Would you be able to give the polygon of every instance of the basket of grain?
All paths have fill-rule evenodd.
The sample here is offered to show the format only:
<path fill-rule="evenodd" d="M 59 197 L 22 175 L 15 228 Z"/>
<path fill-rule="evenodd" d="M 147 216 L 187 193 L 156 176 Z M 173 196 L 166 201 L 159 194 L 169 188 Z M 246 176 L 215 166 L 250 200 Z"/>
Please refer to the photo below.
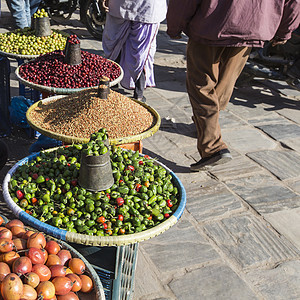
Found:
<path fill-rule="evenodd" d="M 121 94 L 111 90 L 106 100 L 102 99 L 97 96 L 97 89 L 90 89 L 79 93 L 66 96 L 61 95 L 50 97 L 35 103 L 29 108 L 26 115 L 28 123 L 32 128 L 49 137 L 62 141 L 67 144 L 88 142 L 91 133 L 96 132 L 101 128 L 106 128 L 111 145 L 117 145 L 135 142 L 151 136 L 159 130 L 161 119 L 157 111 L 148 105 L 137 100 L 131 99 Z"/>

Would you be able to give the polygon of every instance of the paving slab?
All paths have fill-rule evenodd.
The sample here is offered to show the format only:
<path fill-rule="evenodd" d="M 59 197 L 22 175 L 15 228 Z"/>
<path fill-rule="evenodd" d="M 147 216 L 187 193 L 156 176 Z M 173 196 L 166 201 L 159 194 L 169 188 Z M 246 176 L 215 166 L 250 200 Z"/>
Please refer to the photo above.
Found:
<path fill-rule="evenodd" d="M 230 112 L 228 111 L 221 111 L 220 114 L 220 118 L 219 120 L 221 128 L 237 128 L 244 125 L 247 125 L 247 122 L 241 119 Z"/>
<path fill-rule="evenodd" d="M 273 174 L 280 179 L 283 180 L 291 178 L 298 177 L 300 173 L 300 155 L 293 151 L 276 151 L 269 150 L 265 151 L 260 151 L 249 153 L 246 155 L 271 172 Z"/>
<path fill-rule="evenodd" d="M 270 213 L 287 209 L 295 208 L 300 207 L 300 199 L 297 193 L 295 193 L 288 188 L 283 185 L 280 181 L 266 174 L 256 174 L 249 176 L 226 181 L 227 186 L 242 198 L 258 212 L 262 214 Z"/>
<path fill-rule="evenodd" d="M 291 123 L 289 124 L 279 124 L 263 125 L 257 126 L 257 127 L 276 140 L 282 141 L 283 140 L 288 139 L 299 138 L 300 136 L 300 126 L 296 124 Z"/>
<path fill-rule="evenodd" d="M 297 209 L 292 209 L 280 211 L 269 214 L 265 214 L 264 217 L 277 231 L 289 239 L 293 244 L 297 246 L 300 251 L 300 208 L 295 208 Z"/>
<path fill-rule="evenodd" d="M 232 98 L 227 107 L 227 111 L 228 110 L 238 116 L 247 121 L 258 118 L 262 117 L 271 116 L 277 116 L 276 112 L 271 111 L 267 111 L 265 107 L 262 104 L 254 102 L 253 104 L 253 99 L 255 99 L 255 95 L 254 97 L 249 91 L 249 95 L 240 95 L 240 91 L 235 91 Z"/>
<path fill-rule="evenodd" d="M 290 261 L 280 264 L 274 268 L 267 270 L 258 270 L 248 273 L 246 277 L 260 292 L 265 300 L 280 300 L 284 299 L 289 300 L 293 300 L 300 299 L 300 260 L 296 260 L 294 261 Z"/>
<path fill-rule="evenodd" d="M 186 268 L 198 268 L 196 267 L 215 259 L 219 258 L 219 256 L 209 243 L 202 237 L 188 220 L 184 217 L 177 223 L 177 224 L 167 231 L 153 239 L 143 242 L 143 248 L 162 276 L 161 280 L 167 280 L 171 274 L 178 274 L 179 271 L 184 272 Z"/>
<path fill-rule="evenodd" d="M 180 97 L 185 98 L 186 96 L 186 90 L 185 83 L 181 82 L 175 82 L 176 83 L 174 86 L 174 82 L 171 81 L 164 81 L 158 84 L 157 82 L 156 91 L 157 93 L 163 97 L 166 97 L 167 99 L 178 98 Z M 171 87 L 174 89 L 170 90 L 170 88 Z"/>
<path fill-rule="evenodd" d="M 275 149 L 277 147 L 277 143 L 262 133 L 258 131 L 253 128 L 246 126 L 241 127 L 234 129 L 226 129 L 222 130 L 222 137 L 224 141 L 228 144 L 228 146 L 233 148 L 242 154 L 255 151 L 271 149 Z"/>
<path fill-rule="evenodd" d="M 297 193 L 300 194 L 300 179 L 296 179 L 291 181 L 286 181 L 287 186 Z"/>
<path fill-rule="evenodd" d="M 296 138 L 293 138 L 289 139 L 283 138 L 281 141 L 281 143 L 290 149 L 296 151 L 298 153 L 300 153 L 300 137 Z"/>
<path fill-rule="evenodd" d="M 178 299 L 187 300 L 193 300 L 197 299 L 206 300 L 233 300 L 240 299 L 247 300 L 259 299 L 253 291 L 248 287 L 246 283 L 242 281 L 238 275 L 225 264 L 220 263 L 218 264 L 206 266 L 193 271 L 186 274 L 180 278 L 172 281 L 169 285 L 172 290 Z"/>
<path fill-rule="evenodd" d="M 225 185 L 220 183 L 217 180 L 211 179 L 204 182 L 199 186 L 190 187 L 187 191 L 187 197 L 188 201 L 186 207 L 189 213 L 200 223 L 202 223 L 213 219 L 220 218 L 228 217 L 230 215 L 239 213 L 247 210 L 246 206 L 243 203 L 239 198 L 228 190 Z"/>
<path fill-rule="evenodd" d="M 262 172 L 262 168 L 256 163 L 244 156 L 240 155 L 234 156 L 233 154 L 233 160 L 223 165 L 215 166 L 208 171 L 215 176 L 220 180 L 225 181 L 229 179 L 231 179 L 249 176 L 252 174 Z"/>
<path fill-rule="evenodd" d="M 300 105 L 299 100 L 293 100 L 294 103 L 294 107 L 290 108 L 285 108 L 280 110 L 278 113 L 282 116 L 294 122 L 299 124 L 300 122 Z"/>
<path fill-rule="evenodd" d="M 264 269 L 273 267 L 279 263 L 288 260 L 298 258 L 300 253 L 298 249 L 282 236 L 280 236 L 266 224 L 265 224 L 257 217 L 249 213 L 237 216 L 233 216 L 225 219 L 209 223 L 204 225 L 204 229 L 207 234 L 233 263 L 237 264 L 237 267 L 245 271 L 253 269 Z"/>
<path fill-rule="evenodd" d="M 277 125 L 284 124 L 286 125 L 293 124 L 293 123 L 281 116 L 276 113 L 276 114 L 264 116 L 262 116 L 258 118 L 254 118 L 248 121 L 250 124 L 258 128 L 261 125 Z"/>
<path fill-rule="evenodd" d="M 148 262 L 147 257 L 143 252 L 142 247 L 142 243 L 139 247 L 137 258 L 137 266 L 141 265 L 145 268 L 136 268 L 133 298 L 134 299 L 146 300 L 151 299 L 157 299 L 157 295 L 166 297 L 166 299 L 170 298 L 170 292 L 165 289 L 167 288 L 163 285 L 155 272 L 155 268 L 152 264 Z"/>

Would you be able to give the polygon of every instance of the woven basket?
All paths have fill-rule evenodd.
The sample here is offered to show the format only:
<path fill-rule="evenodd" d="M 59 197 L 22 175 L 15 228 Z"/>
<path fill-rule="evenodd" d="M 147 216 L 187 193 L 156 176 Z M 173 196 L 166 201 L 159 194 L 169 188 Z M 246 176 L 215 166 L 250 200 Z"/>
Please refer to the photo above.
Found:
<path fill-rule="evenodd" d="M 60 88 L 45 86 L 33 83 L 24 79 L 20 76 L 19 71 L 20 67 L 27 63 L 24 63 L 22 64 L 16 68 L 15 73 L 17 78 L 20 82 L 26 86 L 27 86 L 39 91 L 44 92 L 51 94 L 62 95 L 67 95 L 79 92 L 88 89 L 97 88 L 97 86 L 84 88 Z M 114 80 L 109 82 L 109 86 L 113 86 L 117 84 L 122 80 L 124 73 L 122 67 L 118 64 L 113 61 L 109 60 L 120 68 L 121 72 L 120 76 Z"/>
<path fill-rule="evenodd" d="M 169 218 L 153 228 L 137 233 L 120 236 L 93 236 L 75 233 L 60 229 L 42 222 L 23 211 L 12 199 L 9 193 L 9 183 L 12 176 L 18 167 L 35 158 L 40 153 L 34 153 L 18 162 L 12 167 L 4 178 L 3 187 L 3 193 L 4 199 L 14 214 L 22 221 L 26 224 L 57 238 L 65 241 L 94 246 L 117 246 L 126 245 L 143 241 L 154 237 L 162 233 L 177 223 L 183 212 L 186 204 L 186 193 L 184 188 L 178 177 L 171 170 L 161 163 L 157 161 L 154 162 L 163 167 L 172 175 L 173 183 L 178 189 L 180 197 L 179 201 L 179 205 L 177 209 Z M 52 149 L 46 151 L 50 151 L 55 149 Z M 141 157 L 144 154 L 140 154 Z"/>
<path fill-rule="evenodd" d="M 85 263 L 86 269 L 84 274 L 88 275 L 91 278 L 93 282 L 94 287 L 92 291 L 90 293 L 86 293 L 78 292 L 78 295 L 80 299 L 81 300 L 89 299 L 90 300 L 105 300 L 105 296 L 103 287 L 99 277 L 97 273 L 90 263 L 86 260 L 84 256 L 81 254 L 75 249 L 67 243 L 61 240 L 56 239 L 51 236 L 45 234 L 46 239 L 49 239 L 54 240 L 60 245 L 61 249 L 64 249 L 69 250 L 73 258 L 79 258 Z M 5 225 L 9 220 L 5 217 L 6 216 L 1 215 L 1 216 L 4 220 Z M 37 231 L 36 229 L 29 227 L 26 226 L 26 229 L 30 230 Z"/>
<path fill-rule="evenodd" d="M 0 55 L 11 58 L 19 60 L 25 60 L 27 61 L 36 58 L 42 54 L 34 55 L 26 55 L 11 53 L 6 52 L 2 51 L 0 51 Z M 65 32 L 61 31 L 58 32 L 62 34 L 62 35 L 66 37 L 70 35 L 69 34 Z"/>
<path fill-rule="evenodd" d="M 147 109 L 154 116 L 155 120 L 155 124 L 145 132 L 135 135 L 126 137 L 122 137 L 113 139 L 110 139 L 110 145 L 117 145 L 135 142 L 146 138 L 151 136 L 158 131 L 161 123 L 161 118 L 157 111 L 145 103 L 139 101 L 134 99 L 131 100 L 138 103 Z M 34 121 L 30 118 L 30 114 L 32 110 L 33 110 L 39 105 L 40 101 L 30 106 L 26 114 L 27 121 L 30 126 L 35 130 L 46 136 L 62 141 L 68 144 L 77 143 L 86 143 L 90 140 L 87 138 L 81 138 L 70 136 L 63 135 L 58 133 L 46 130 L 36 125 Z M 54 96 L 41 100 L 43 104 L 65 97 L 62 95 L 58 96 Z"/>
<path fill-rule="evenodd" d="M 38 57 L 40 55 L 25 55 L 10 53 L 5 52 L 1 51 L 0 50 L 0 55 L 3 56 L 10 58 L 13 58 L 19 60 L 28 60 L 33 59 Z"/>

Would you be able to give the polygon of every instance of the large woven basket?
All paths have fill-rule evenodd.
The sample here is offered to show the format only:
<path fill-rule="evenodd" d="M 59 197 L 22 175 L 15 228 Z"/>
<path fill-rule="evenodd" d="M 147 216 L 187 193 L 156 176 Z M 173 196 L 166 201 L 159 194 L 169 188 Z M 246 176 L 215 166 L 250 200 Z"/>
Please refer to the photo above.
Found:
<path fill-rule="evenodd" d="M 105 300 L 105 296 L 103 287 L 100 279 L 97 273 L 90 263 L 86 260 L 84 256 L 71 246 L 67 243 L 61 240 L 51 237 L 53 236 L 45 235 L 46 239 L 49 239 L 57 241 L 61 248 L 62 249 L 64 249 L 69 250 L 73 258 L 79 258 L 85 263 L 86 269 L 84 274 L 88 275 L 91 279 L 92 279 L 94 288 L 93 289 L 90 293 L 85 293 L 79 292 L 78 295 L 80 299 L 81 300 Z M 1 216 L 4 220 L 4 223 L 7 223 L 9 221 L 5 216 L 1 215 Z M 26 229 L 36 231 L 34 228 L 28 227 Z"/>
<path fill-rule="evenodd" d="M 110 145 L 117 145 L 139 141 L 146 138 L 151 136 L 158 131 L 161 123 L 161 119 L 160 116 L 156 110 L 147 104 L 134 99 L 131 100 L 138 103 L 147 109 L 153 116 L 155 121 L 153 125 L 146 131 L 136 135 L 124 137 L 121 137 L 113 139 L 110 138 Z M 71 136 L 63 135 L 52 131 L 46 130 L 37 125 L 34 121 L 30 116 L 31 111 L 35 109 L 39 105 L 39 101 L 30 106 L 26 114 L 27 121 L 30 126 L 35 130 L 36 130 L 42 134 L 51 138 L 62 141 L 68 144 L 77 143 L 86 143 L 90 140 L 87 138 L 82 138 Z M 53 96 L 45 99 L 41 101 L 44 104 L 51 102 L 64 97 L 62 94 L 58 96 Z"/>
<path fill-rule="evenodd" d="M 33 59 L 38 57 L 40 55 L 26 55 L 11 53 L 0 51 L 0 55 L 3 56 L 10 58 L 13 58 L 19 60 L 28 60 Z"/>
<path fill-rule="evenodd" d="M 176 211 L 166 220 L 154 227 L 141 232 L 119 236 L 93 236 L 75 233 L 60 229 L 42 222 L 23 211 L 12 199 L 9 193 L 9 183 L 12 176 L 19 166 L 25 164 L 39 155 L 39 153 L 35 153 L 21 160 L 12 167 L 4 178 L 3 187 L 3 191 L 4 199 L 14 214 L 26 224 L 57 238 L 68 242 L 72 242 L 86 245 L 101 246 L 117 246 L 126 245 L 150 239 L 162 233 L 177 223 L 183 212 L 186 204 L 186 193 L 184 187 L 177 176 L 171 170 L 161 163 L 156 160 L 155 163 L 165 168 L 171 175 L 173 180 L 173 184 L 178 188 L 179 194 L 179 205 Z M 46 151 L 52 151 L 50 149 Z"/>
<path fill-rule="evenodd" d="M 16 68 L 15 73 L 18 80 L 24 85 L 36 90 L 47 93 L 51 94 L 62 95 L 67 95 L 79 92 L 88 89 L 97 88 L 96 86 L 92 87 L 82 88 L 60 88 L 45 86 L 33 83 L 27 80 L 26 80 L 20 76 L 19 71 L 20 67 L 27 63 L 24 63 L 22 64 Z M 111 62 L 115 64 L 119 67 L 121 72 L 119 77 L 114 80 L 109 82 L 109 86 L 113 86 L 120 82 L 122 79 L 124 74 L 123 70 L 121 66 L 115 62 L 110 60 Z"/>

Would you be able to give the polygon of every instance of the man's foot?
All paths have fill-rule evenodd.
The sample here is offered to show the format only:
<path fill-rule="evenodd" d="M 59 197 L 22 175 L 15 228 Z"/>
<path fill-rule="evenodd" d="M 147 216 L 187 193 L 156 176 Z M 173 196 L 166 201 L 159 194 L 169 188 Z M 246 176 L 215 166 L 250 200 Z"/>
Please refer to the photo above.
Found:
<path fill-rule="evenodd" d="M 144 96 L 140 98 L 134 98 L 137 99 L 139 101 L 144 102 L 145 104 L 146 100 L 145 96 Z"/>
<path fill-rule="evenodd" d="M 228 149 L 224 149 L 215 153 L 211 156 L 209 157 L 203 158 L 196 163 L 192 164 L 191 163 L 190 170 L 192 171 L 196 171 L 205 170 L 209 168 L 210 167 L 228 162 L 228 161 L 232 160 L 232 157 L 229 150 Z"/>

